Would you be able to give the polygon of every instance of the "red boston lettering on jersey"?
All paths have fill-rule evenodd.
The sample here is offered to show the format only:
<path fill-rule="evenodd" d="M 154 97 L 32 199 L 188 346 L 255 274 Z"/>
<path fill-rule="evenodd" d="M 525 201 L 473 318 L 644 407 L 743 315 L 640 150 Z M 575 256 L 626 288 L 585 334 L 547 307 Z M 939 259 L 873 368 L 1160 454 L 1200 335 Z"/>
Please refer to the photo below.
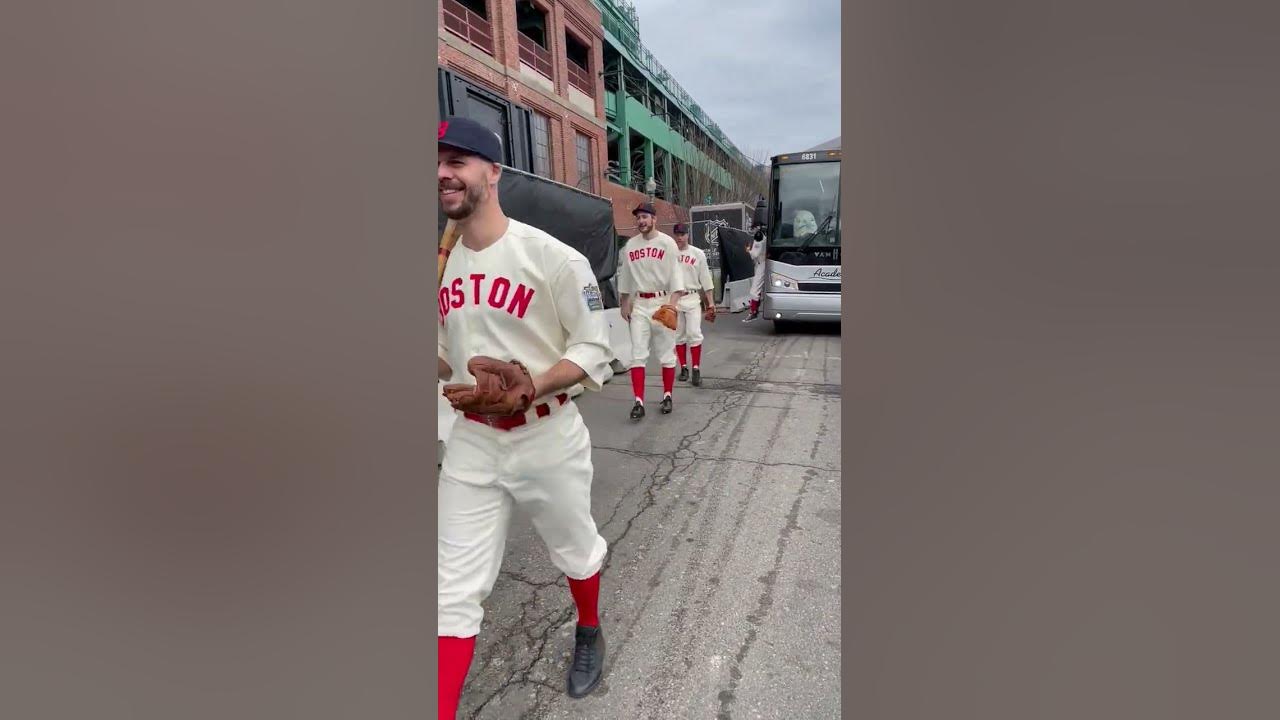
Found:
<path fill-rule="evenodd" d="M 452 295 L 451 308 L 458 308 L 463 305 L 465 298 L 461 288 L 462 284 L 462 278 L 455 278 L 451 285 L 451 293 Z"/>
<path fill-rule="evenodd" d="M 691 266 L 696 264 L 696 258 L 692 256 L 680 256 L 680 261 L 684 264 L 691 265 Z"/>
<path fill-rule="evenodd" d="M 631 263 L 641 259 L 653 259 L 660 260 L 664 257 L 665 253 L 664 249 L 653 247 L 643 247 L 628 252 Z"/>
<path fill-rule="evenodd" d="M 489 295 L 489 304 L 495 308 L 502 308 L 511 289 L 511 284 L 509 280 L 503 277 L 498 277 L 494 281 L 491 287 Z"/>
<path fill-rule="evenodd" d="M 518 284 L 514 292 L 510 303 L 507 308 L 507 312 L 513 314 L 519 318 L 523 319 L 529 307 L 534 294 L 534 290 L 522 284 Z"/>
<path fill-rule="evenodd" d="M 439 311 L 442 324 L 451 310 L 460 308 L 465 305 L 473 307 L 490 307 L 504 311 L 523 320 L 531 304 L 536 291 L 522 283 L 513 283 L 510 279 L 499 276 L 490 279 L 484 274 L 476 273 L 466 276 L 471 285 L 471 292 L 464 292 L 464 277 L 455 278 L 450 284 L 439 291 Z"/>

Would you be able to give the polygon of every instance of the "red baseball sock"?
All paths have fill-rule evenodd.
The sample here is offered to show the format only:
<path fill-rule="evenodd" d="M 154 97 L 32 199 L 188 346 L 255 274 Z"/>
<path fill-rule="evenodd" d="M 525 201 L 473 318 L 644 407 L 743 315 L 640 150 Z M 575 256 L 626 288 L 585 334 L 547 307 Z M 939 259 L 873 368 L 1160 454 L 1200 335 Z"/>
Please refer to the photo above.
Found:
<path fill-rule="evenodd" d="M 464 638 L 442 636 L 438 638 L 438 719 L 443 720 L 453 720 L 456 715 L 462 689 L 473 657 L 475 645 L 475 636 Z"/>
<path fill-rule="evenodd" d="M 635 398 L 643 402 L 644 395 L 645 371 L 645 367 L 634 367 L 630 370 L 633 390 Z"/>
<path fill-rule="evenodd" d="M 568 584 L 576 605 L 578 614 L 578 625 L 586 627 L 595 627 L 599 626 L 598 611 L 598 604 L 600 573 L 598 572 L 591 577 L 584 580 L 576 580 L 568 577 Z"/>
<path fill-rule="evenodd" d="M 680 367 L 684 367 L 687 365 L 686 358 L 686 344 L 679 344 L 675 346 L 675 351 Z"/>
<path fill-rule="evenodd" d="M 750 313 L 753 314 L 758 313 L 759 301 L 755 300 L 750 300 Z"/>
<path fill-rule="evenodd" d="M 701 345 L 691 345 L 692 361 L 692 367 L 696 369 L 700 368 L 701 350 L 702 350 Z"/>
<path fill-rule="evenodd" d="M 674 386 L 676 371 L 674 367 L 662 367 L 662 380 L 665 394 L 671 394 Z"/>

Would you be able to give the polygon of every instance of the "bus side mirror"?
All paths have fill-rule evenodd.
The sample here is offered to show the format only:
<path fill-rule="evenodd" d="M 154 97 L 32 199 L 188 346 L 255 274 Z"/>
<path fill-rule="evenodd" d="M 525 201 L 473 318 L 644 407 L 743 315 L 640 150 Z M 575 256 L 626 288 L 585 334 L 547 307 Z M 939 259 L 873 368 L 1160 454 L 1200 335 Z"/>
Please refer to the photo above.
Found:
<path fill-rule="evenodd" d="M 752 220 L 753 226 L 760 227 L 765 226 L 767 221 L 767 214 L 764 199 L 757 201 L 754 211 Z"/>

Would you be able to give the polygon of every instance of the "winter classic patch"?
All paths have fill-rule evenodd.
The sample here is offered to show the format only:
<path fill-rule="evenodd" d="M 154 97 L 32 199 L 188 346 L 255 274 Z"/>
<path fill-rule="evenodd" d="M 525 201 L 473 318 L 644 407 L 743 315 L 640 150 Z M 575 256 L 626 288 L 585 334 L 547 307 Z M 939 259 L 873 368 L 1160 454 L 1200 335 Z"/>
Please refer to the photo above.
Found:
<path fill-rule="evenodd" d="M 583 288 L 583 296 L 587 306 L 590 310 L 595 311 L 603 310 L 604 306 L 600 290 L 597 285 L 590 285 Z"/>

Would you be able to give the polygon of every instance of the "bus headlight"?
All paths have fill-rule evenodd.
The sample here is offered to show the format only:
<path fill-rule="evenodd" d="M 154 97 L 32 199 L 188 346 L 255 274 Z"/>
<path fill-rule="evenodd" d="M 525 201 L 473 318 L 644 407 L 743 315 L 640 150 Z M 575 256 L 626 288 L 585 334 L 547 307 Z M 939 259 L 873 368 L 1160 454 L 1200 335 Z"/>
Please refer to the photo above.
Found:
<path fill-rule="evenodd" d="M 797 291 L 799 290 L 797 281 L 779 273 L 773 272 L 770 279 L 770 287 L 777 289 L 783 289 Z"/>

